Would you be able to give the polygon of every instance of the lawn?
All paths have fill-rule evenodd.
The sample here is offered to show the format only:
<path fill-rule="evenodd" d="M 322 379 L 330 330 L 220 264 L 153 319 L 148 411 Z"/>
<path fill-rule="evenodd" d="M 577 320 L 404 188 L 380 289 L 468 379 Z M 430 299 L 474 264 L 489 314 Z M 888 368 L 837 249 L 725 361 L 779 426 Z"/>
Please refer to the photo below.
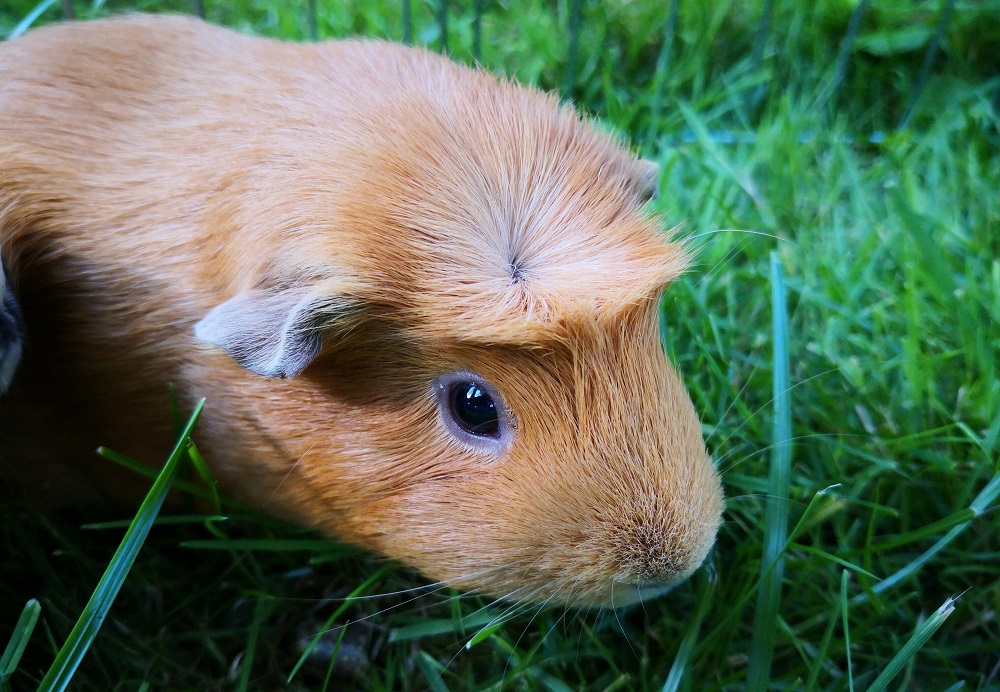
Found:
<path fill-rule="evenodd" d="M 663 297 L 664 339 L 693 396 L 727 491 L 726 521 L 707 567 L 667 596 L 624 612 L 541 610 L 426 587 L 417 575 L 225 503 L 214 516 L 169 514 L 153 527 L 117 601 L 76 674 L 76 689 L 433 689 L 622 690 L 697 689 L 996 689 L 1000 687 L 1000 57 L 1000 2 L 817 0 L 583 2 L 532 0 L 450 2 L 444 35 L 437 3 L 412 2 L 412 40 L 453 56 L 565 95 L 663 166 L 656 211 L 698 250 L 696 266 Z M 121 540 L 123 523 L 97 526 L 0 507 L 0 651 L 28 599 L 40 600 L 41 616 L 9 685 L 30 690 L 43 678 Z M 401 40 L 405 2 L 204 2 L 207 19 L 251 32 L 301 40 L 361 34 Z M 58 2 L 0 0 L 0 35 L 9 35 L 41 7 L 35 25 L 60 19 Z M 189 3 L 74 2 L 79 18 L 127 9 L 192 11 Z M 473 5 L 484 8 L 478 30 Z"/>

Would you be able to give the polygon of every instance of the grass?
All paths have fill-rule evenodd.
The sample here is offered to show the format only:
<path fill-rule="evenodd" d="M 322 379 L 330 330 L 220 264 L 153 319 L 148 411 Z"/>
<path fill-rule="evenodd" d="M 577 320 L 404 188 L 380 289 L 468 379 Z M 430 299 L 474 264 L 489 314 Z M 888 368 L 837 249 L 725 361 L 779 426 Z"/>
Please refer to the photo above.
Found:
<path fill-rule="evenodd" d="M 786 295 L 782 267 L 776 253 L 772 252 L 771 260 L 773 359 L 773 427 L 770 472 L 768 484 L 769 495 L 764 518 L 764 536 L 760 566 L 761 577 L 752 627 L 748 673 L 748 684 L 751 689 L 763 689 L 767 685 L 772 657 L 785 567 L 789 506 L 788 502 L 791 448 L 790 413 L 791 390 L 789 384 L 788 329 L 786 309 Z"/>
<path fill-rule="evenodd" d="M 700 248 L 698 266 L 664 298 L 666 341 L 692 392 L 729 496 L 725 523 L 707 571 L 656 602 L 623 613 L 543 611 L 511 617 L 505 605 L 425 587 L 419 577 L 253 513 L 223 503 L 213 516 L 187 515 L 157 522 L 74 681 L 80 689 L 339 688 L 345 678 L 361 689 L 480 689 L 577 690 L 741 689 L 762 687 L 836 690 L 876 688 L 993 689 L 1000 685 L 1000 250 L 999 3 L 957 3 L 941 29 L 943 2 L 852 2 L 775 0 L 768 24 L 760 23 L 765 1 L 583 3 L 577 56 L 567 70 L 573 2 L 523 1 L 485 4 L 481 61 L 491 68 L 570 95 L 664 167 L 658 210 Z M 17 690 L 38 684 L 86 604 L 120 539 L 120 528 L 87 529 L 78 518 L 48 518 L 0 507 L 0 647 L 5 645 L 28 599 L 38 598 L 42 613 L 9 683 Z M 402 3 L 319 2 L 316 31 L 323 38 L 359 33 L 400 39 Z M 205 4 L 210 19 L 260 33 L 303 38 L 311 31 L 302 6 L 254 0 Z M 458 60 L 473 60 L 472 3 L 450 3 L 448 48 Z M 776 403 L 787 408 L 791 453 L 786 494 L 772 470 Z M 436 47 L 441 39 L 435 4 L 413 2 L 413 40 Z M 783 265 L 787 330 L 775 332 L 770 253 Z M 0 8 L 0 31 L 10 32 L 38 3 L 7 0 Z M 96 13 L 133 7 L 189 11 L 188 3 L 107 2 Z M 787 348 L 789 387 L 782 386 L 774 346 Z M 773 522 L 784 523 L 788 534 L 764 551 Z M 942 38 L 925 79 L 925 58 L 939 32 Z M 761 598 L 774 616 L 754 623 Z M 58 18 L 56 7 L 41 12 L 38 23 Z M 846 40 L 852 16 L 859 22 L 856 37 Z M 88 16 L 92 5 L 75 2 L 78 16 Z M 776 549 L 784 573 L 769 568 Z"/>
<path fill-rule="evenodd" d="M 181 432 L 175 446 L 126 532 L 119 548 L 111 559 L 108 567 L 98 583 L 93 594 L 39 686 L 43 690 L 64 690 L 68 687 L 87 651 L 94 641 L 110 610 L 170 490 L 183 458 L 187 456 L 191 435 L 204 403 L 202 399 Z M 29 606 L 38 601 L 29 601 Z"/>

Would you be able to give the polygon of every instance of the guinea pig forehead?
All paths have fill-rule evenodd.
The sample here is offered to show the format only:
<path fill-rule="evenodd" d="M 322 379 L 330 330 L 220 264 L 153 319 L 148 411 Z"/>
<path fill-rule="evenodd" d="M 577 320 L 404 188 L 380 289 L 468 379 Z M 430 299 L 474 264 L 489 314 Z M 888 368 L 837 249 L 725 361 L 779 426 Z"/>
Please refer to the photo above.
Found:
<path fill-rule="evenodd" d="M 536 344 L 565 341 L 568 325 L 590 322 L 613 327 L 632 312 L 654 303 L 666 286 L 683 272 L 689 259 L 681 246 L 650 238 L 650 242 L 554 251 L 545 247 L 540 254 L 511 259 L 498 252 L 485 250 L 457 252 L 455 258 L 423 268 L 425 272 L 411 278 L 406 312 L 413 315 L 411 326 L 418 335 L 484 344 Z"/>
<path fill-rule="evenodd" d="M 419 230 L 412 235 L 417 261 L 408 261 L 398 277 L 404 281 L 422 318 L 468 339 L 514 341 L 550 331 L 553 324 L 574 314 L 600 313 L 616 314 L 657 294 L 684 271 L 689 261 L 682 245 L 669 242 L 656 220 L 646 217 L 611 186 L 595 191 L 591 200 L 582 192 L 586 184 L 578 181 L 576 189 L 557 194 L 540 187 L 531 196 L 517 200 L 496 200 L 487 196 L 458 200 L 447 210 L 429 209 L 414 225 Z"/>
<path fill-rule="evenodd" d="M 397 132 L 390 156 L 371 171 L 361 171 L 358 182 L 365 191 L 363 210 L 354 219 L 369 231 L 360 235 L 371 240 L 360 253 L 359 266 L 373 280 L 378 301 L 400 308 L 416 335 L 484 343 L 517 343 L 552 339 L 553 325 L 571 315 L 597 312 L 616 314 L 655 295 L 687 266 L 683 248 L 667 241 L 657 222 L 644 214 L 640 203 L 648 193 L 650 170 L 611 138 L 546 96 L 483 78 L 472 85 L 459 83 L 432 103 L 415 102 L 405 131 Z"/>

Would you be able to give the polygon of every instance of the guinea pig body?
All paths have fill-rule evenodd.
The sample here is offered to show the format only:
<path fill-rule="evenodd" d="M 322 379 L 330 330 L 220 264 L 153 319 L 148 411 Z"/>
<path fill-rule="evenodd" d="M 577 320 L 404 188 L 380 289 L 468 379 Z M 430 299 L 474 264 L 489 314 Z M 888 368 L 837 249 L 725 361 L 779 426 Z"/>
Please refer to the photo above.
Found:
<path fill-rule="evenodd" d="M 209 398 L 195 438 L 219 480 L 235 497 L 397 559 L 456 587 L 538 602 L 621 605 L 664 590 L 696 569 L 714 541 L 723 508 L 720 484 L 689 397 L 661 351 L 657 330 L 658 295 L 686 266 L 682 249 L 666 241 L 641 209 L 650 187 L 648 167 L 551 98 L 422 51 L 385 43 L 349 41 L 304 46 L 248 37 L 190 19 L 137 17 L 45 28 L 0 46 L 0 244 L 21 303 L 28 341 L 20 373 L 0 407 L 0 456 L 18 487 L 49 497 L 132 493 L 87 460 L 98 443 L 143 459 L 161 459 L 174 437 L 167 388 L 173 382 L 183 404 Z"/>

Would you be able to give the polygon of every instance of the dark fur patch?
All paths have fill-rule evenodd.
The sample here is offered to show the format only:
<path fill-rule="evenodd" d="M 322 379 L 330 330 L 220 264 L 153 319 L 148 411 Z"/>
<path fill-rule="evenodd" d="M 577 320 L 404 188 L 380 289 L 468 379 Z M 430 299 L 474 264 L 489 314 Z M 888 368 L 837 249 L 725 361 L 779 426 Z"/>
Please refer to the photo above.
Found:
<path fill-rule="evenodd" d="M 16 370 L 21 355 L 23 336 L 23 330 L 19 307 L 14 295 L 7 285 L 5 269 L 0 264 L 0 269 L 3 273 L 3 279 L 0 283 L 0 290 L 3 294 L 0 303 L 0 395 L 5 393 Z"/>

